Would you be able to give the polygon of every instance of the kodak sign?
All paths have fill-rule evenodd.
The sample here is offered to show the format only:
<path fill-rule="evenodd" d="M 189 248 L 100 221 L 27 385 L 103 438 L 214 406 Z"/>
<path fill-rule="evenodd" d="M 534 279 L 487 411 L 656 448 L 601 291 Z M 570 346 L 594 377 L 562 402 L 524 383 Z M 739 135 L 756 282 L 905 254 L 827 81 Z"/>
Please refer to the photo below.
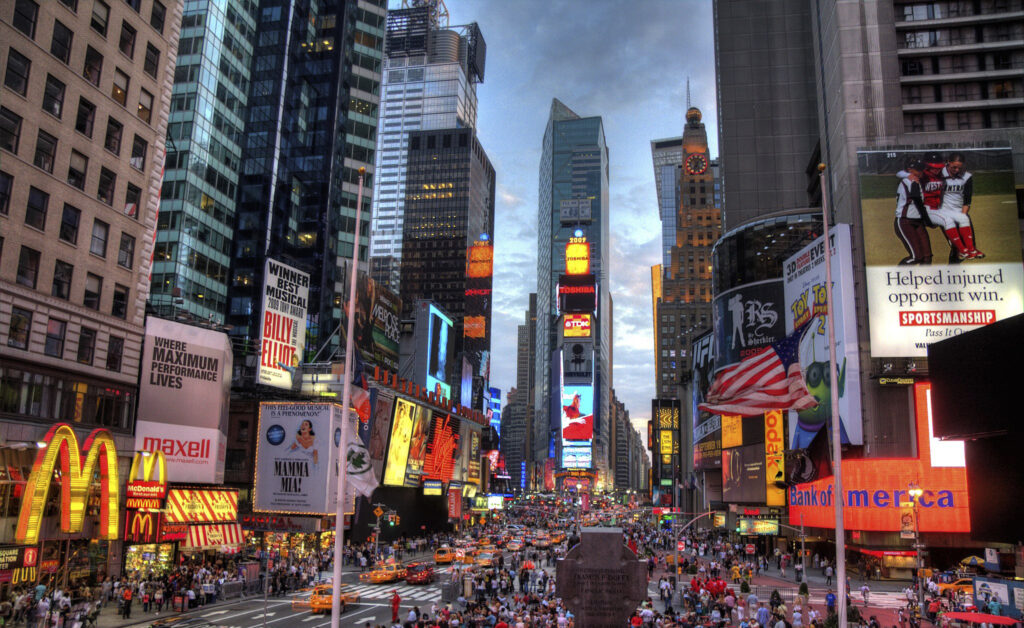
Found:
<path fill-rule="evenodd" d="M 94 538 L 106 540 L 117 540 L 119 532 L 119 482 L 117 452 L 113 437 L 106 429 L 93 429 L 80 449 L 77 437 L 70 425 L 61 423 L 52 426 L 43 440 L 44 445 L 38 452 L 24 492 L 15 533 L 15 543 L 23 545 L 34 545 L 38 543 L 43 513 L 55 470 L 60 470 L 60 518 L 61 530 L 66 533 L 82 532 L 86 510 L 90 485 L 98 472 L 101 492 L 99 522 Z"/>

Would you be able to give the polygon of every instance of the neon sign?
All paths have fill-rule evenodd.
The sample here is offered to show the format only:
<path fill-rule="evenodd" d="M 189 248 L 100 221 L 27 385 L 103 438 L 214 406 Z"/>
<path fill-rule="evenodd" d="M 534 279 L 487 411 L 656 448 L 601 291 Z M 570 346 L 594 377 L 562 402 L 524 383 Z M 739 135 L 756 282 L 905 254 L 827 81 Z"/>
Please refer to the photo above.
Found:
<path fill-rule="evenodd" d="M 590 337 L 591 333 L 591 318 L 589 314 L 565 314 L 563 322 L 563 337 Z"/>
<path fill-rule="evenodd" d="M 573 275 L 582 275 L 590 272 L 590 245 L 586 242 L 585 238 L 571 238 L 565 247 L 565 252 L 566 274 Z"/>
<path fill-rule="evenodd" d="M 99 524 L 96 537 L 105 540 L 117 540 L 119 536 L 119 478 L 116 446 L 110 432 L 104 429 L 94 429 L 83 443 L 85 459 L 83 463 L 77 437 L 70 425 L 62 423 L 52 426 L 43 440 L 45 445 L 37 454 L 22 501 L 15 533 L 15 542 L 24 545 L 37 545 L 44 509 L 53 477 L 59 461 L 61 499 L 60 506 L 62 532 L 77 533 L 82 531 L 88 498 L 89 486 L 98 470 L 101 490 Z"/>

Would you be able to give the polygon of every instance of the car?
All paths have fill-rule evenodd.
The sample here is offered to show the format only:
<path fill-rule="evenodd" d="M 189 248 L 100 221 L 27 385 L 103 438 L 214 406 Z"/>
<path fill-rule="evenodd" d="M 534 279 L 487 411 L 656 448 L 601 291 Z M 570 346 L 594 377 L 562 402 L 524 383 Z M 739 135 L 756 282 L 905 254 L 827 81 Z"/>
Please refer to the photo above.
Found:
<path fill-rule="evenodd" d="M 434 560 L 435 564 L 450 564 L 456 559 L 456 551 L 447 546 L 443 546 L 434 551 Z"/>
<path fill-rule="evenodd" d="M 509 541 L 505 548 L 511 551 L 518 551 L 523 549 L 523 544 L 522 540 L 518 539 L 514 539 Z"/>
<path fill-rule="evenodd" d="M 372 584 L 391 583 L 403 579 L 407 576 L 407 572 L 406 568 L 396 563 L 389 563 L 380 566 L 367 573 L 360 574 L 359 578 L 361 582 L 367 582 Z"/>
<path fill-rule="evenodd" d="M 314 587 L 309 598 L 309 609 L 313 614 L 326 613 L 330 613 L 332 606 L 333 586 L 329 584 L 325 585 L 318 585 Z M 347 605 L 357 603 L 359 599 L 359 594 L 351 590 L 347 590 L 343 584 L 340 591 L 341 612 L 345 612 Z"/>
<path fill-rule="evenodd" d="M 406 566 L 407 571 L 406 580 L 407 584 L 428 584 L 434 582 L 435 578 L 435 573 L 432 565 L 425 562 L 413 562 Z"/>
<path fill-rule="evenodd" d="M 494 553 L 488 552 L 482 552 L 475 557 L 475 562 L 478 566 L 483 567 L 493 567 L 496 561 L 496 557 Z"/>
<path fill-rule="evenodd" d="M 551 539 L 546 535 L 544 536 L 539 536 L 535 538 L 533 545 L 538 548 L 544 549 L 550 547 L 551 543 Z"/>
<path fill-rule="evenodd" d="M 939 590 L 940 595 L 945 596 L 951 592 L 956 593 L 964 593 L 969 596 L 973 595 L 973 583 L 972 579 L 967 578 L 963 578 L 947 583 L 940 583 L 937 585 Z"/>

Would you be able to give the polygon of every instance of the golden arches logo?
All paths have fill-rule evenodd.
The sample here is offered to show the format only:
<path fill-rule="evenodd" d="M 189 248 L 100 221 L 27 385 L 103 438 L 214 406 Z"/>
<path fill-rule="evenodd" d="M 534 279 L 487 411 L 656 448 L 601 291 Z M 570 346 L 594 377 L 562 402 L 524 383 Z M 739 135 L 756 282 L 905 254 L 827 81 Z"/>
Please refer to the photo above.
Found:
<path fill-rule="evenodd" d="M 135 453 L 132 464 L 129 477 L 129 482 L 141 481 L 148 482 L 156 481 L 166 486 L 166 464 L 164 451 L 159 450 L 154 451 L 140 451 Z M 156 478 L 154 481 L 154 472 L 156 472 Z M 142 473 L 141 478 L 139 474 L 140 470 Z"/>
<path fill-rule="evenodd" d="M 124 540 L 144 543 L 155 542 L 158 524 L 156 519 L 160 516 L 156 513 L 146 513 L 137 511 L 132 515 L 132 520 L 129 528 L 126 532 Z"/>
<path fill-rule="evenodd" d="M 99 525 L 96 537 L 105 540 L 117 540 L 119 529 L 119 481 L 116 445 L 110 432 L 104 429 L 94 429 L 87 438 L 81 451 L 76 436 L 70 425 L 62 423 L 52 426 L 43 441 L 45 445 L 37 454 L 22 500 L 15 536 L 16 544 L 37 545 L 44 508 L 55 470 L 60 463 L 61 531 L 68 533 L 80 532 L 83 526 L 90 484 L 98 470 L 101 491 Z M 82 449 L 85 454 L 84 465 L 82 459 Z"/>

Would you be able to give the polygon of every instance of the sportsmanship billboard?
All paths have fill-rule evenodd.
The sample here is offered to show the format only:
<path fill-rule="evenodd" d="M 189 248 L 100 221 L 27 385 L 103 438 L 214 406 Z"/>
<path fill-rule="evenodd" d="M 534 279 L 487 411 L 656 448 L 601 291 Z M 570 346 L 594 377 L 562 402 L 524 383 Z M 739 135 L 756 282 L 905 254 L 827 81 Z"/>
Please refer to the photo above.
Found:
<path fill-rule="evenodd" d="M 588 468 L 593 465 L 591 449 L 594 431 L 593 402 L 593 385 L 565 385 L 561 391 L 561 410 L 562 468 Z"/>
<path fill-rule="evenodd" d="M 227 335 L 219 332 L 149 316 L 146 325 L 134 449 L 141 451 L 164 451 L 169 480 L 174 482 L 223 484 L 226 437 L 232 367 L 232 353 Z"/>
<path fill-rule="evenodd" d="M 328 403 L 266 402 L 260 404 L 256 458 L 254 510 L 264 512 L 294 513 L 324 515 L 336 512 L 337 474 L 337 461 L 343 412 L 340 405 Z"/>
<path fill-rule="evenodd" d="M 1013 163 L 1010 149 L 1000 149 L 937 149 L 914 151 L 858 151 L 858 160 L 872 357 L 926 357 L 928 344 L 1024 312 L 1024 284 Z"/>
<path fill-rule="evenodd" d="M 799 357 L 808 391 L 819 401 L 815 408 L 790 413 L 789 434 L 790 449 L 807 448 L 820 429 L 831 417 L 830 367 L 826 310 L 826 273 L 824 239 L 823 235 L 784 261 L 785 325 L 787 334 L 814 317 L 818 317 L 801 339 Z M 832 228 L 830 234 L 833 312 L 836 343 L 838 395 L 842 443 L 863 445 L 857 325 L 853 291 L 854 287 L 850 227 L 844 223 Z"/>
<path fill-rule="evenodd" d="M 258 372 L 258 382 L 270 386 L 289 389 L 293 387 L 293 378 L 301 361 L 304 345 L 310 275 L 267 257 L 264 271 L 263 304 L 260 333 L 261 343 L 260 364 Z"/>

